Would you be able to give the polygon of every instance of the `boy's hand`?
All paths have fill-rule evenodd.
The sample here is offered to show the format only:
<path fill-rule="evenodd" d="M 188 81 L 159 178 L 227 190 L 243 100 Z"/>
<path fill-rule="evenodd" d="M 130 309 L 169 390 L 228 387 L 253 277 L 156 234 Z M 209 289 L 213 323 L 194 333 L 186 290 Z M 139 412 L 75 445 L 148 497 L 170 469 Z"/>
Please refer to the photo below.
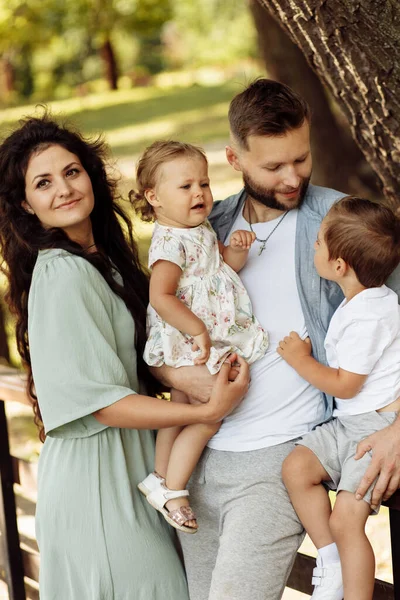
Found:
<path fill-rule="evenodd" d="M 304 358 L 311 355 L 312 348 L 310 338 L 308 337 L 303 341 L 296 332 L 290 332 L 289 336 L 287 336 L 279 342 L 279 346 L 277 348 L 277 353 L 292 367 L 296 368 L 296 364 Z"/>
<path fill-rule="evenodd" d="M 192 350 L 195 351 L 200 350 L 200 354 L 194 361 L 194 365 L 201 365 L 206 363 L 209 357 L 210 353 L 211 344 L 211 340 L 206 328 L 202 333 L 192 336 L 194 342 L 192 346 Z"/>
<path fill-rule="evenodd" d="M 255 240 L 256 236 L 254 232 L 243 230 L 238 230 L 233 232 L 230 239 L 229 246 L 235 251 L 240 251 L 249 250 L 252 244 Z"/>

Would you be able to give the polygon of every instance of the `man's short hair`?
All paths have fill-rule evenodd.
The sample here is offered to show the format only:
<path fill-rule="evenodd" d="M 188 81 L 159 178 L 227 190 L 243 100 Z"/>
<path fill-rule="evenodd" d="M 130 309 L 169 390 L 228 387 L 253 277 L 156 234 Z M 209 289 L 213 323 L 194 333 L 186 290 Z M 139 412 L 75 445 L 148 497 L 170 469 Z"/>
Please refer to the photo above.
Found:
<path fill-rule="evenodd" d="M 252 135 L 263 136 L 281 136 L 291 130 L 299 128 L 306 120 L 310 121 L 310 109 L 306 101 L 299 95 L 286 85 L 270 79 L 261 78 L 256 80 L 242 92 L 234 97 L 231 102 L 228 115 L 231 131 L 236 141 L 243 147 L 248 149 L 248 137 Z"/>
<path fill-rule="evenodd" d="M 400 262 L 400 221 L 391 209 L 384 204 L 353 196 L 346 196 L 333 205 L 324 220 L 326 226 L 324 237 L 329 253 L 329 260 L 341 258 L 353 269 L 360 283 L 367 288 L 382 286 Z"/>

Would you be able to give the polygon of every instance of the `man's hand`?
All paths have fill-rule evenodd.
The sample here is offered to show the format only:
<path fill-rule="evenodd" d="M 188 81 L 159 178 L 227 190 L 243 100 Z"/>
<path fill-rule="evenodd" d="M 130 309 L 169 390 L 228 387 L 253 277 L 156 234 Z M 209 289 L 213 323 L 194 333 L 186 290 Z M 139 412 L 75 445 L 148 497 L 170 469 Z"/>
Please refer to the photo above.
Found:
<path fill-rule="evenodd" d="M 277 349 L 277 353 L 292 367 L 296 368 L 296 366 L 303 357 L 311 355 L 312 348 L 310 338 L 306 337 L 305 341 L 301 339 L 298 333 L 292 331 L 289 335 L 279 342 Z"/>
<path fill-rule="evenodd" d="M 371 504 L 372 509 L 376 508 L 381 500 L 387 500 L 399 488 L 400 482 L 400 419 L 398 418 L 396 422 L 389 426 L 367 437 L 358 444 L 355 456 L 356 460 L 362 458 L 366 452 L 372 451 L 372 460 L 356 492 L 356 499 L 361 500 L 371 485 L 377 479 L 372 495 Z"/>
<path fill-rule="evenodd" d="M 237 230 L 233 232 L 230 238 L 229 246 L 235 251 L 249 250 L 252 244 L 255 240 L 256 236 L 254 232 L 243 230 Z"/>

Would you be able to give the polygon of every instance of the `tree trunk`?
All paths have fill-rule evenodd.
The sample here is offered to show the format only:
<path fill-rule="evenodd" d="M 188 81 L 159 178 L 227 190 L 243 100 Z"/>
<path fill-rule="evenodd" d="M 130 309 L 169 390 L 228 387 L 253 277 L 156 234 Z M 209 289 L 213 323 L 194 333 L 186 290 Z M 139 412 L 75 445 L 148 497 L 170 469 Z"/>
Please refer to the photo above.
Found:
<path fill-rule="evenodd" d="M 302 52 L 290 39 L 284 30 L 265 8 L 256 0 L 251 0 L 249 4 L 256 27 L 260 51 L 269 76 L 290 86 L 305 98 L 312 110 L 312 129 L 311 142 L 313 155 L 316 159 L 313 168 L 313 183 L 356 194 L 376 194 L 379 188 L 376 176 L 366 161 L 362 153 L 351 136 L 346 121 L 343 125 L 333 111 L 326 93 L 318 77 L 308 64 Z"/>
<path fill-rule="evenodd" d="M 105 73 L 107 81 L 111 90 L 116 90 L 118 86 L 118 70 L 117 63 L 113 47 L 109 38 L 107 37 L 100 50 L 100 54 L 105 66 Z"/>
<path fill-rule="evenodd" d="M 14 67 L 9 57 L 5 53 L 0 59 L 0 79 L 2 91 L 2 96 L 6 99 L 11 96 L 15 89 L 15 72 Z"/>
<path fill-rule="evenodd" d="M 400 204 L 400 179 L 398 175 L 398 165 L 400 161 L 400 100 L 398 94 L 400 87 L 400 2 L 396 0 L 338 0 L 331 2 L 324 0 L 259 0 L 282 25 L 303 52 L 307 60 L 331 91 L 347 118 L 353 135 L 368 161 L 381 180 L 385 196 L 398 208 Z"/>

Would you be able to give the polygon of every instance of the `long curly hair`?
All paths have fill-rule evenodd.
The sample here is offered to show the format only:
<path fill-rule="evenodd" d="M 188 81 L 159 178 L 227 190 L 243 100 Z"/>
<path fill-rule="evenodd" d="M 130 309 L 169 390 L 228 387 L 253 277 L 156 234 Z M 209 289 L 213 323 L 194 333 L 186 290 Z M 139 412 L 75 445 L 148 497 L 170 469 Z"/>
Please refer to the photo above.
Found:
<path fill-rule="evenodd" d="M 9 283 L 6 300 L 16 317 L 16 337 L 18 350 L 28 373 L 28 392 L 31 398 L 36 422 L 40 429 L 39 438 L 44 441 L 44 430 L 37 398 L 34 390 L 28 334 L 28 298 L 34 266 L 40 249 L 60 248 L 84 258 L 98 270 L 115 293 L 123 299 L 135 322 L 138 374 L 139 379 L 145 383 L 148 393 L 156 393 L 157 383 L 150 374 L 142 358 L 146 337 L 145 323 L 148 300 L 148 276 L 139 263 L 137 245 L 133 238 L 131 222 L 118 203 L 117 180 L 107 173 L 106 164 L 109 149 L 100 137 L 92 140 L 86 139 L 69 125 L 58 123 L 46 111 L 42 116 L 27 118 L 21 121 L 19 127 L 0 144 L 0 251 L 3 262 L 1 268 L 6 275 Z M 91 216 L 92 230 L 98 252 L 90 253 L 69 238 L 61 228 L 44 228 L 36 216 L 28 213 L 21 204 L 25 201 L 25 176 L 31 156 L 54 145 L 59 145 L 77 156 L 90 178 L 94 195 L 94 206 Z M 117 269 L 123 279 L 123 287 L 116 282 L 112 274 L 112 266 Z"/>

